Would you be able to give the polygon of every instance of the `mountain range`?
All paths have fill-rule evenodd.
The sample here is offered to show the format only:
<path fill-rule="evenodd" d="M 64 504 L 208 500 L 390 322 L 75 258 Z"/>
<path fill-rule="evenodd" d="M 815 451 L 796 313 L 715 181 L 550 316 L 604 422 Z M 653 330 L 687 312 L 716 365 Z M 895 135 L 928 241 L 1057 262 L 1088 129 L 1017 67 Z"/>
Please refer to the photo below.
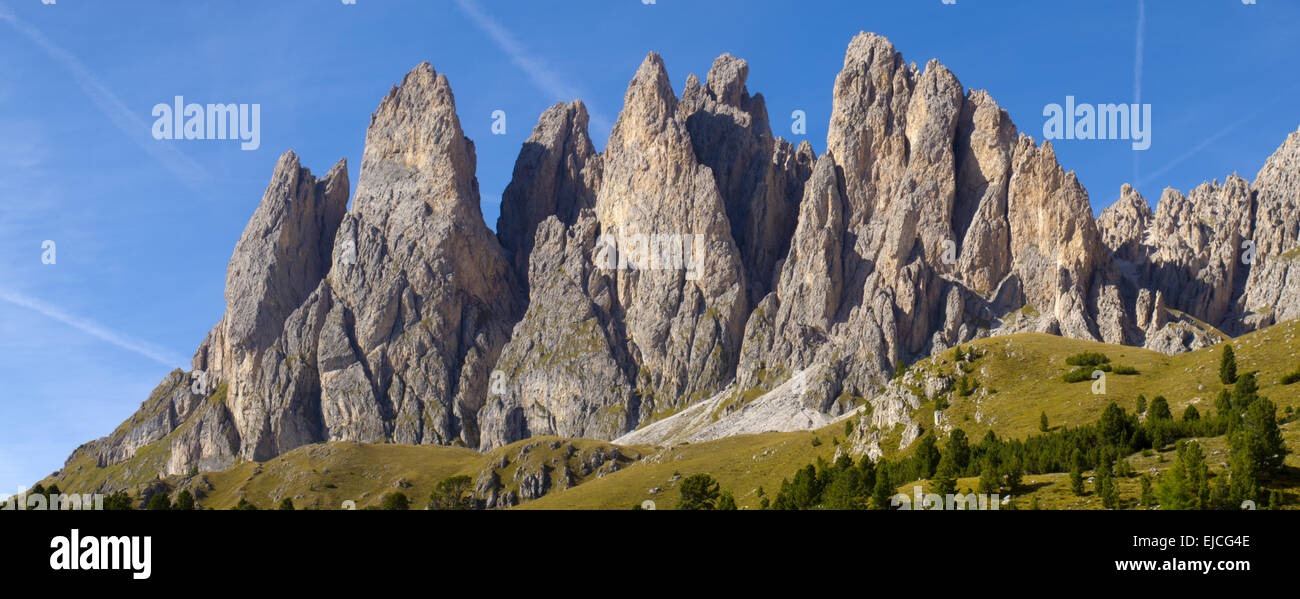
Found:
<path fill-rule="evenodd" d="M 579 100 L 546 109 L 519 154 L 494 233 L 483 221 L 474 143 L 462 131 L 449 81 L 428 63 L 417 66 L 383 98 L 371 118 L 355 190 L 342 160 L 317 178 L 291 150 L 279 158 L 264 196 L 235 248 L 226 274 L 226 313 L 195 351 L 191 371 L 170 373 L 133 416 L 110 435 L 78 448 L 69 461 L 113 468 L 150 451 L 162 476 L 226 469 L 242 461 L 263 462 L 310 444 L 344 441 L 453 446 L 488 452 L 531 437 L 588 438 L 629 444 L 714 439 L 750 432 L 812 430 L 845 417 L 884 391 L 893 375 L 914 361 L 981 338 L 1030 332 L 1151 349 L 1168 354 L 1196 350 L 1300 315 L 1300 269 L 1292 276 L 1300 225 L 1300 131 L 1291 134 L 1252 181 L 1235 174 L 1185 193 L 1166 189 L 1155 209 L 1130 186 L 1095 219 L 1086 189 L 1058 163 L 1052 146 L 1021 133 L 987 91 L 969 90 L 937 60 L 918 69 L 881 36 L 862 32 L 850 42 L 835 86 L 825 154 L 773 135 L 763 96 L 747 89 L 748 63 L 728 54 L 717 58 L 703 81 L 692 75 L 678 95 L 658 54 L 648 54 L 628 85 L 624 105 L 603 152 L 589 139 L 587 110 Z"/>

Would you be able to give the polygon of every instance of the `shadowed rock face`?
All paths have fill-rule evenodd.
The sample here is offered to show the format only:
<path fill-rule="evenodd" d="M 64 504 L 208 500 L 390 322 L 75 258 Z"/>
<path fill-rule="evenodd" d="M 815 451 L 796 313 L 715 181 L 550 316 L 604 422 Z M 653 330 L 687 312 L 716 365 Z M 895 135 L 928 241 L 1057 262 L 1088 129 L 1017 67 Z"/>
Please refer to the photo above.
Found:
<path fill-rule="evenodd" d="M 649 439 L 688 421 L 692 439 L 765 427 L 790 428 L 831 421 L 852 406 L 846 398 L 877 395 L 899 364 L 990 334 L 1037 331 L 1178 352 L 1210 344 L 1220 337 L 1201 320 L 1233 335 L 1300 314 L 1300 276 L 1290 277 L 1300 222 L 1300 131 L 1292 135 L 1251 183 L 1235 175 L 1189 192 L 1166 191 L 1155 211 L 1130 187 L 1096 220 L 1076 175 L 1059 166 L 1052 146 L 1021 134 L 987 92 L 967 89 L 937 60 L 919 70 L 881 36 L 863 33 L 852 39 L 835 85 L 826 154 L 817 158 L 807 140 L 796 146 L 772 135 L 763 97 L 747 90 L 748 63 L 727 54 L 715 60 L 704 82 L 692 75 L 678 98 L 660 56 L 650 53 L 633 76 L 607 147 L 599 153 L 589 137 L 587 109 L 578 101 L 550 107 L 521 149 L 494 234 L 482 221 L 474 145 L 462 132 L 449 83 L 426 63 L 415 68 L 385 97 L 372 117 L 351 212 L 343 162 L 316 180 L 291 151 L 280 158 L 265 196 L 236 247 L 227 275 L 227 313 L 195 353 L 193 373 L 173 372 L 134 417 L 110 436 L 82 447 L 104 465 L 122 462 L 171 434 L 166 472 L 222 468 L 240 459 L 264 460 L 307 443 L 342 440 L 464 445 L 485 450 L 539 434 L 614 439 L 673 412 L 683 417 L 642 434 Z M 712 422 L 712 411 L 776 386 L 781 392 L 741 410 L 746 420 Z"/>
<path fill-rule="evenodd" d="M 517 271 L 523 275 L 527 274 L 529 257 L 535 245 L 537 227 L 549 217 L 554 216 L 566 225 L 574 224 L 582 210 L 594 208 L 601 172 L 601 156 L 595 150 L 587 132 L 589 117 L 585 106 L 580 100 L 565 104 L 557 104 L 544 112 L 532 134 L 525 143 L 515 164 L 513 178 L 503 194 L 501 214 L 497 226 L 497 237 L 510 255 Z"/>
<path fill-rule="evenodd" d="M 1256 176 L 1253 183 L 1233 174 L 1220 184 L 1217 180 L 1203 184 L 1187 194 L 1167 188 L 1153 215 L 1145 200 L 1126 185 L 1118 202 L 1105 210 L 1098 219 L 1105 241 L 1128 281 L 1161 297 L 1169 306 L 1234 335 L 1300 316 L 1300 289 L 1289 275 L 1300 230 L 1300 213 L 1295 205 L 1300 197 L 1300 132 L 1291 134 Z"/>

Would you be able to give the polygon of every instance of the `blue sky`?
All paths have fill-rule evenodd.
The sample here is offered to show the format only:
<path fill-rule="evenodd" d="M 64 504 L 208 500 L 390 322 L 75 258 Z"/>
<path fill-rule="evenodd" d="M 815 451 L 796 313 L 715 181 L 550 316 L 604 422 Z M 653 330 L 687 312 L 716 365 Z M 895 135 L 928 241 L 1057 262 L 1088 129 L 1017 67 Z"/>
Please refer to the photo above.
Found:
<path fill-rule="evenodd" d="M 603 147 L 632 74 L 649 50 L 662 53 L 678 93 L 689 73 L 705 74 L 714 57 L 727 51 L 750 61 L 749 91 L 764 93 L 777 134 L 824 149 L 834 79 L 851 36 L 864 29 L 888 36 L 910 62 L 939 58 L 968 87 L 988 89 L 1022 130 L 1041 140 L 1044 106 L 1071 95 L 1090 103 L 1151 103 L 1154 117 L 1151 149 L 1136 154 L 1124 141 L 1062 141 L 1055 144 L 1062 164 L 1078 173 L 1098 211 L 1113 201 L 1124 182 L 1133 182 L 1153 202 L 1167 186 L 1184 189 L 1237 171 L 1251 179 L 1267 157 L 1300 123 L 1300 44 L 1295 43 L 1300 4 L 1289 0 L 1146 0 L 1059 1 L 1015 0 L 796 2 L 670 0 L 485 1 L 480 0 L 278 0 L 190 1 L 0 0 L 0 274 L 0 494 L 48 475 L 79 444 L 106 434 L 133 412 L 167 371 L 187 366 L 192 350 L 222 315 L 224 275 L 230 252 L 259 200 L 279 154 L 292 147 L 318 175 L 346 156 L 355 184 L 368 117 L 388 89 L 416 64 L 426 60 L 451 79 L 464 129 L 477 144 L 484 217 L 493 226 L 517 151 L 545 107 L 580 96 L 593 112 L 593 138 Z M 156 141 L 150 134 L 152 107 L 180 95 L 197 103 L 261 104 L 261 147 L 245 152 L 233 141 Z M 788 116 L 796 109 L 808 113 L 807 135 L 791 136 Z M 43 265 L 41 244 L 48 239 L 57 243 L 57 264 Z M 492 112 L 506 112 L 507 134 L 491 134 Z"/>

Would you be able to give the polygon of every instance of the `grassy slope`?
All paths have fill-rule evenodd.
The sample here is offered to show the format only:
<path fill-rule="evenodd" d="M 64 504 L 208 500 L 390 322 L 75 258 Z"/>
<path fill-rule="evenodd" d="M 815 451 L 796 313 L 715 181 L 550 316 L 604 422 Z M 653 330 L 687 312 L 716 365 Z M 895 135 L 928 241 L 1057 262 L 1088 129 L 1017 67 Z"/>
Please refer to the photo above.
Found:
<path fill-rule="evenodd" d="M 1046 412 L 1051 427 L 1094 422 L 1111 401 L 1132 413 L 1139 393 L 1150 400 L 1159 395 L 1165 396 L 1175 417 L 1180 418 L 1187 405 L 1195 405 L 1202 415 L 1213 409 L 1214 398 L 1223 386 L 1217 375 L 1224 344 L 1174 356 L 1133 348 L 1034 334 L 985 339 L 967 346 L 986 352 L 971 373 L 982 386 L 997 391 L 982 403 L 983 423 L 974 422 L 975 399 L 951 397 L 952 406 L 946 411 L 953 425 L 964 429 L 975 442 L 990 429 L 1004 437 L 1024 438 L 1038 433 L 1040 413 Z M 1300 366 L 1300 322 L 1292 321 L 1231 340 L 1241 373 L 1256 371 L 1261 394 L 1276 403 L 1281 417 L 1288 406 L 1300 411 L 1300 385 L 1280 385 L 1279 378 Z M 1027 495 L 1017 503 L 1026 507 L 1034 494 L 1044 509 L 1102 509 L 1089 484 L 1086 497 L 1076 497 L 1070 490 L 1066 473 L 1026 476 Z M 1091 382 L 1065 383 L 1060 377 L 1073 368 L 1064 363 L 1065 357 L 1087 351 L 1099 351 L 1111 358 L 1111 363 L 1137 367 L 1138 376 L 1107 375 L 1106 395 L 1092 395 Z M 1128 457 L 1137 473 L 1159 474 L 1171 466 L 1175 455 L 1171 447 L 1148 457 L 1138 454 Z M 1198 439 L 1206 449 L 1212 474 L 1225 469 L 1228 455 L 1225 438 Z M 1296 472 L 1300 465 L 1300 422 L 1283 426 L 1284 437 L 1292 451 L 1285 462 Z M 951 351 L 919 363 L 913 367 L 949 374 L 955 373 Z M 1119 482 L 1125 505 L 1132 506 L 1140 491 L 1137 475 Z M 1279 480 L 1295 496 L 1300 480 Z M 975 488 L 977 479 L 961 479 L 958 489 Z M 914 482 L 899 488 L 910 493 Z M 932 406 L 923 405 L 922 413 Z"/>
<path fill-rule="evenodd" d="M 671 509 L 676 506 L 679 494 L 675 477 L 706 473 L 718 480 L 722 489 L 732 491 L 740 507 L 758 507 L 757 489 L 761 486 L 769 496 L 775 495 L 782 479 L 801 467 L 821 457 L 829 460 L 835 453 L 834 438 L 844 439 L 843 424 L 835 424 L 819 431 L 736 436 L 704 443 L 679 445 L 650 454 L 646 459 L 618 472 L 522 505 L 520 509 L 628 509 L 647 500 L 655 501 L 658 509 Z M 820 439 L 820 444 L 814 445 L 814 439 Z"/>
<path fill-rule="evenodd" d="M 1132 412 L 1138 395 L 1165 396 L 1177 418 L 1188 405 L 1196 405 L 1203 415 L 1209 410 L 1219 389 L 1218 366 L 1224 344 L 1172 357 L 1142 349 L 1036 334 L 1023 334 L 982 340 L 968 345 L 984 353 L 971 373 L 984 388 L 996 391 L 981 402 L 982 422 L 975 422 L 976 396 L 961 398 L 952 393 L 946 414 L 953 426 L 965 429 L 974 442 L 990 430 L 1003 437 L 1023 438 L 1038 433 L 1040 413 L 1046 411 L 1051 426 L 1076 425 L 1095 421 L 1111 401 Z M 663 452 L 658 462 L 639 463 L 613 475 L 521 506 L 525 509 L 627 508 L 653 498 L 661 509 L 674 506 L 678 496 L 671 476 L 707 472 L 735 494 L 742 508 L 758 505 L 757 486 L 773 495 L 783 479 L 820 456 L 830 460 L 836 450 L 829 441 L 845 438 L 842 423 L 815 432 L 752 435 L 672 448 Z M 1257 369 L 1261 394 L 1276 402 L 1280 412 L 1290 406 L 1300 410 L 1300 384 L 1282 387 L 1277 379 L 1300 366 L 1299 322 L 1292 321 L 1232 340 L 1241 373 Z M 1114 363 L 1137 367 L 1139 375 L 1108 375 L 1106 395 L 1093 395 L 1091 382 L 1065 383 L 1060 377 L 1073 368 L 1064 363 L 1068 356 L 1087 351 L 1101 351 Z M 1074 498 L 1064 473 L 1026 477 L 1027 486 L 1040 496 L 1040 506 L 1062 508 L 1101 508 L 1091 497 Z M 1137 472 L 1162 471 L 1173 463 L 1171 450 L 1150 457 L 1134 456 L 1130 459 Z M 957 373 L 952 350 L 912 366 L 934 372 Z M 1204 440 L 1215 472 L 1226 459 L 1226 442 L 1221 438 Z M 1288 445 L 1300 453 L 1300 422 L 1286 426 Z M 1138 478 L 1121 480 L 1121 495 L 1127 499 L 1138 495 Z M 934 405 L 927 403 L 917 412 L 917 421 L 928 427 Z M 962 479 L 958 489 L 977 486 L 977 479 Z M 1300 469 L 1300 457 L 1290 455 L 1286 463 Z M 819 448 L 810 444 L 814 435 L 824 442 Z M 889 454 L 896 455 L 893 444 L 882 443 Z M 662 489 L 657 495 L 647 492 L 654 487 Z M 899 490 L 912 490 L 910 483 Z"/>
<path fill-rule="evenodd" d="M 1177 418 L 1187 405 L 1197 405 L 1203 414 L 1210 409 L 1219 388 L 1218 365 L 1222 345 L 1172 357 L 1141 349 L 1034 334 L 985 339 L 968 345 L 984 353 L 970 373 L 990 394 L 977 403 L 981 392 L 966 398 L 949 395 L 948 420 L 977 441 L 989 429 L 1004 437 L 1024 438 L 1038 432 L 1040 412 L 1046 412 L 1052 427 L 1093 422 L 1112 400 L 1131 412 L 1138 394 L 1166 396 Z M 461 473 L 472 477 L 505 454 L 511 465 L 500 471 L 502 481 L 510 486 L 521 447 L 532 444 L 531 460 L 548 460 L 550 438 L 525 440 L 485 455 L 459 448 L 341 443 L 307 446 L 262 464 L 244 463 L 224 472 L 205 474 L 213 488 L 201 504 L 219 508 L 230 507 L 242 496 L 262 507 L 270 507 L 286 496 L 302 507 L 336 508 L 346 499 L 356 500 L 359 508 L 375 504 L 401 480 L 416 506 L 422 506 L 437 480 Z M 520 506 L 525 509 L 626 509 L 652 498 L 661 510 L 675 506 L 678 496 L 675 477 L 707 472 L 735 494 L 739 506 L 752 508 L 759 504 L 758 487 L 773 496 L 783 479 L 819 457 L 831 460 L 845 435 L 842 423 L 818 431 L 748 435 L 668 448 L 623 448 L 624 453 L 648 458 L 603 478 L 592 476 L 573 487 Z M 1289 322 L 1232 340 L 1241 372 L 1259 370 L 1260 392 L 1280 407 L 1300 409 L 1300 384 L 1282 387 L 1277 379 L 1300 366 L 1300 322 Z M 1060 376 L 1071 369 L 1064 358 L 1085 351 L 1102 351 L 1115 363 L 1136 367 L 1138 376 L 1107 375 L 1107 394 L 1093 396 L 1090 382 L 1064 383 Z M 58 483 L 66 490 L 82 489 L 107 476 L 153 479 L 150 470 L 163 455 L 146 447 L 134 461 L 106 469 L 80 463 L 81 469 L 66 468 Z M 1027 486 L 1039 497 L 1042 507 L 1075 508 L 1099 507 L 1090 497 L 1076 498 L 1069 492 L 1065 474 L 1026 477 Z M 934 372 L 957 373 L 951 350 L 912 366 Z M 1170 454 L 1130 458 L 1138 472 L 1161 471 L 1171 463 Z M 1223 459 L 1224 442 L 1222 438 L 1205 440 L 1214 471 Z M 1300 422 L 1285 428 L 1291 451 L 1300 451 Z M 1121 491 L 1126 500 L 1136 497 L 1138 481 L 1134 478 L 1121 481 Z M 916 419 L 928 428 L 934 404 L 924 403 Z M 581 449 L 605 445 L 591 440 L 570 440 Z M 958 488 L 974 487 L 977 481 L 963 478 Z M 1291 455 L 1287 464 L 1300 468 L 1300 458 Z"/>

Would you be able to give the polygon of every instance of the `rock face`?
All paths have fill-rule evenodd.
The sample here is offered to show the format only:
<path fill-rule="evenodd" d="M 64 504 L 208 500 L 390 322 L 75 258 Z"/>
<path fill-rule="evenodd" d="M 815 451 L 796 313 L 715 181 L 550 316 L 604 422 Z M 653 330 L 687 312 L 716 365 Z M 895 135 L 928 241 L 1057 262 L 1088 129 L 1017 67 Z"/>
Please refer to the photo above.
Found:
<path fill-rule="evenodd" d="M 943 349 L 989 335 L 1036 331 L 1178 353 L 1300 314 L 1300 275 L 1292 276 L 1300 216 L 1300 131 L 1292 135 L 1251 183 L 1235 175 L 1184 193 L 1168 189 L 1154 211 L 1131 186 L 1096 220 L 1079 179 L 1059 165 L 1053 147 L 1022 134 L 987 92 L 967 89 L 937 60 L 918 69 L 881 36 L 863 33 L 852 39 L 834 87 L 826 154 L 772 136 L 763 96 L 747 90 L 748 64 L 728 54 L 715 60 L 703 83 L 692 74 L 679 98 L 659 55 L 649 54 L 628 85 L 622 111 L 603 152 L 589 138 L 587 109 L 579 100 L 547 109 L 520 152 L 494 234 L 482 221 L 474 145 L 462 132 L 448 80 L 424 63 L 386 95 L 372 117 L 352 209 L 343 162 L 316 180 L 291 151 L 284 155 L 229 264 L 225 316 L 198 348 L 191 373 L 170 374 L 137 415 L 108 437 L 81 447 L 104 466 L 125 462 L 148 446 L 166 445 L 166 474 L 221 468 L 239 459 L 264 460 L 304 444 L 343 440 L 462 445 L 483 450 L 542 435 L 660 443 L 826 425 L 869 401 L 880 425 L 909 425 L 910 402 L 889 379 L 900 366 Z M 518 470 L 509 482 L 488 471 L 476 482 L 481 502 L 505 506 L 565 485 L 578 465 L 561 472 Z M 911 380 L 931 394 L 953 382 Z M 879 451 L 878 438 L 853 441 Z"/>
<path fill-rule="evenodd" d="M 396 442 L 479 445 L 478 412 L 486 396 L 490 374 L 519 309 L 519 293 L 507 255 L 482 220 L 474 146 L 462 133 L 448 80 L 423 63 L 384 99 L 371 121 L 353 209 L 340 227 L 328 289 L 322 290 L 331 303 L 323 323 L 318 350 L 323 414 L 329 440 L 392 440 Z M 356 248 L 355 262 L 343 249 Z"/>
<path fill-rule="evenodd" d="M 680 101 L 673 92 L 660 56 L 648 55 L 627 89 L 624 107 L 604 153 L 593 157 L 587 140 L 585 108 L 577 103 L 548 110 L 521 153 L 515 180 L 511 183 L 498 227 L 504 235 L 522 221 L 532 249 L 526 273 L 530 305 L 498 363 L 500 388 L 491 393 L 482 418 L 484 450 L 536 435 L 587 436 L 610 440 L 660 414 L 673 412 L 712 395 L 733 376 L 754 289 L 767 289 L 792 235 L 794 212 L 812 156 L 810 146 L 799 149 L 771 135 L 762 98 L 745 91 L 746 63 L 728 55 L 716 60 L 704 86 L 692 76 Z M 541 168 L 533 168 L 538 156 L 553 157 Z M 527 205 L 512 216 L 507 209 Z"/>
<path fill-rule="evenodd" d="M 1233 174 L 1220 184 L 1217 180 L 1203 184 L 1187 194 L 1167 188 L 1153 214 L 1142 197 L 1126 185 L 1118 202 L 1105 210 L 1098 220 L 1107 246 L 1128 283 L 1140 291 L 1136 314 L 1141 324 L 1169 316 L 1147 316 L 1153 297 L 1159 313 L 1166 303 L 1175 311 L 1173 319 L 1191 330 L 1151 331 L 1147 346 L 1166 351 L 1193 349 L 1214 343 L 1225 334 L 1234 335 L 1300 316 L 1300 289 L 1289 275 L 1300 226 L 1296 203 L 1300 193 L 1300 132 L 1293 133 L 1261 169 L 1253 183 Z M 1185 337 L 1185 344 L 1170 340 Z"/>
<path fill-rule="evenodd" d="M 1107 298 L 1109 257 L 1104 251 L 1086 194 L 1073 174 L 1060 169 L 1051 146 L 1017 134 L 1008 117 L 985 92 L 966 92 L 952 73 L 934 60 L 922 71 L 906 64 L 887 39 L 864 33 L 853 40 L 836 83 L 827 154 L 819 160 L 801 205 L 799 222 L 777 288 L 751 319 L 740 369 L 742 384 L 753 381 L 750 374 L 777 363 L 798 371 L 822 362 L 845 374 L 833 393 L 872 396 L 899 363 L 993 332 L 1001 319 L 1028 304 L 1043 314 L 1043 329 L 1085 339 L 1101 339 L 1098 320 L 1110 318 L 1096 297 Z M 1119 313 L 1118 328 L 1128 325 Z"/>

